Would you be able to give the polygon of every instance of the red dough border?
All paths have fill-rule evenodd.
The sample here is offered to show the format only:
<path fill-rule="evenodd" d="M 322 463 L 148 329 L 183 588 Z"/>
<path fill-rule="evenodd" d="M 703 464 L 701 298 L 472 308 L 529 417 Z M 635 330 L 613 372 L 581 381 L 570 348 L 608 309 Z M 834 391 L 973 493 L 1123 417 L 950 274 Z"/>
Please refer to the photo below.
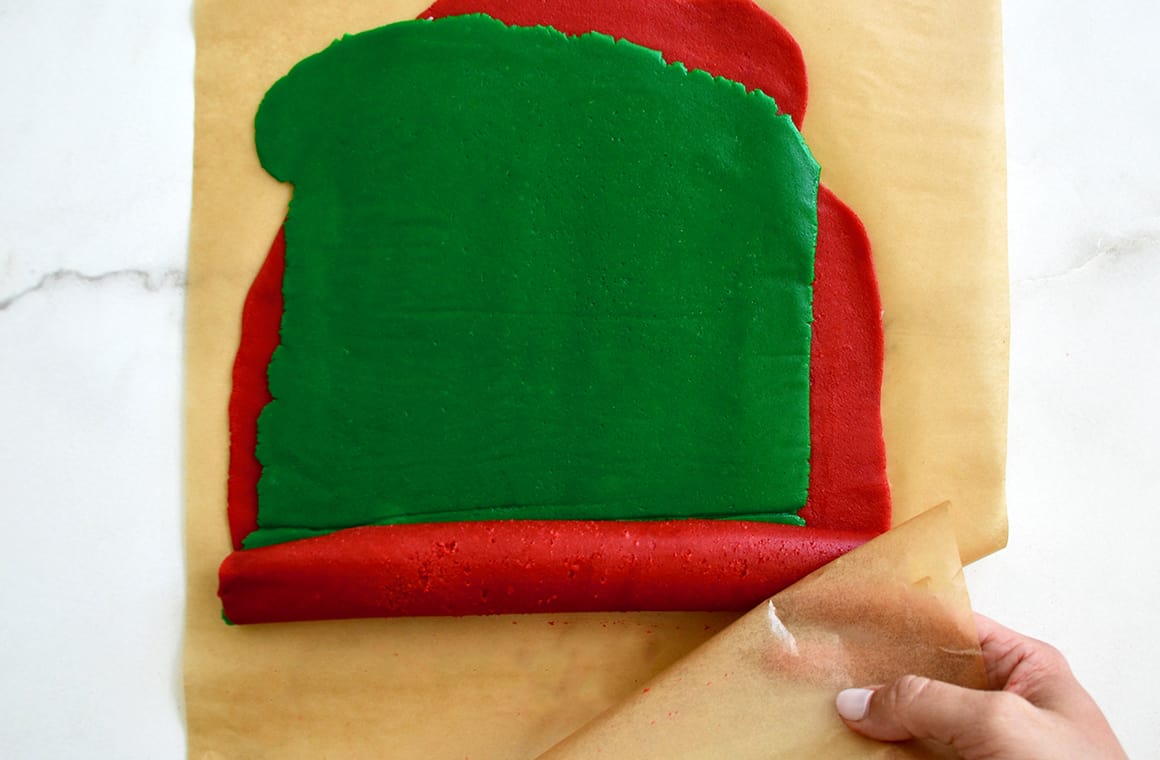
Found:
<path fill-rule="evenodd" d="M 809 500 L 801 512 L 807 528 L 744 521 L 499 521 L 363 527 L 252 550 L 241 550 L 243 538 L 257 528 L 257 484 L 262 469 L 255 455 L 258 415 L 270 398 L 265 371 L 279 340 L 285 249 L 284 230 L 280 230 L 247 296 L 230 405 L 229 523 L 235 550 L 221 565 L 219 592 L 227 618 L 238 623 L 381 616 L 604 610 L 744 610 L 889 527 L 890 511 L 880 413 L 883 350 L 879 300 L 868 239 L 858 217 L 826 188 L 819 191 L 811 361 L 811 463 Z M 536 0 L 440 0 L 424 18 L 483 11 L 512 24 L 547 23 L 571 35 L 595 29 L 664 51 L 668 58 L 761 88 L 800 126 L 806 101 L 804 67 L 799 49 L 783 27 L 751 3 L 732 0 L 710 3 L 593 2 L 561 3 Z"/>
<path fill-rule="evenodd" d="M 285 229 L 280 227 L 264 262 L 249 290 L 243 306 L 241 337 L 232 372 L 232 391 L 229 403 L 230 439 L 228 490 L 228 512 L 233 548 L 240 551 L 245 537 L 258 528 L 258 505 L 257 486 L 262 469 L 256 455 L 258 418 L 261 411 L 271 399 L 266 370 L 279 341 L 279 333 L 284 304 L 282 292 L 282 284 L 285 267 Z"/>

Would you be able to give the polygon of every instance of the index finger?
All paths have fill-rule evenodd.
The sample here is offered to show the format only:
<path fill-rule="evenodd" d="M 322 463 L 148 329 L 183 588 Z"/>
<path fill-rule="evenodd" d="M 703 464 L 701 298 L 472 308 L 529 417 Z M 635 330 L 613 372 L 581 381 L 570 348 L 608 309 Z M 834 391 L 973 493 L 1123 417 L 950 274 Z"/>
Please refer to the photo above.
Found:
<path fill-rule="evenodd" d="M 1012 674 L 1027 657 L 1031 656 L 1036 642 L 998 623 L 990 618 L 976 612 L 974 615 L 990 689 L 1003 689 L 1008 683 Z"/>

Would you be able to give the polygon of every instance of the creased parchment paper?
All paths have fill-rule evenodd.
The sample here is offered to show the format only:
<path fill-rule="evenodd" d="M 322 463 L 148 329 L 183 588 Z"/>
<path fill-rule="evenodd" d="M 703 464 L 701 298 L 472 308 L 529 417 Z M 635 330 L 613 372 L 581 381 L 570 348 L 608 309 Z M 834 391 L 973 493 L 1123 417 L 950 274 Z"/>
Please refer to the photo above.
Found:
<path fill-rule="evenodd" d="M 734 760 L 942 757 L 945 753 L 931 744 L 881 744 L 856 736 L 838 720 L 833 699 L 841 688 L 886 683 L 909 672 L 976 688 L 986 688 L 987 681 L 948 511 L 945 505 L 922 514 L 826 566 L 762 604 L 644 686 L 632 696 L 542 756 L 544 760 L 568 760 L 597 757 L 682 758 L 728 757 Z"/>
<path fill-rule="evenodd" d="M 397 0 L 196 0 L 197 49 L 194 195 L 187 300 L 186 371 L 187 612 L 185 674 L 190 756 L 196 758 L 533 757 L 626 696 L 733 619 L 730 615 L 670 614 L 366 621 L 241 627 L 223 625 L 216 593 L 216 569 L 230 549 L 225 513 L 230 372 L 238 341 L 242 300 L 285 213 L 290 191 L 262 171 L 253 148 L 253 117 L 264 91 L 297 61 L 342 35 L 414 16 L 429 3 Z M 1001 548 L 1006 536 L 1003 491 L 1006 403 L 1007 310 L 1001 54 L 998 0 L 930 0 L 920 3 L 762 0 L 802 44 L 812 84 L 804 131 L 823 168 L 823 180 L 860 214 L 873 241 L 884 303 L 887 348 L 883 414 L 897 522 L 949 498 L 965 560 Z"/>

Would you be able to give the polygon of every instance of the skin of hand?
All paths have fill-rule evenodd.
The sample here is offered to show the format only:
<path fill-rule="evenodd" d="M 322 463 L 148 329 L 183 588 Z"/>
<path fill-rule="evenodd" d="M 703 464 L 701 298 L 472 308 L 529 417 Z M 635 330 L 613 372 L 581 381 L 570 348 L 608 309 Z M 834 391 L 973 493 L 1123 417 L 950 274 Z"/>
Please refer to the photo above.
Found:
<path fill-rule="evenodd" d="M 883 741 L 900 741 L 914 738 L 931 739 L 953 747 L 965 760 L 1025 760 L 1078 758 L 1127 760 L 1125 753 L 1097 704 L 1074 677 L 1064 657 L 1054 647 L 1010 630 L 979 614 L 975 618 L 991 691 L 974 690 L 909 674 L 887 685 L 843 690 L 835 701 L 840 716 L 851 729 L 867 737 Z"/>

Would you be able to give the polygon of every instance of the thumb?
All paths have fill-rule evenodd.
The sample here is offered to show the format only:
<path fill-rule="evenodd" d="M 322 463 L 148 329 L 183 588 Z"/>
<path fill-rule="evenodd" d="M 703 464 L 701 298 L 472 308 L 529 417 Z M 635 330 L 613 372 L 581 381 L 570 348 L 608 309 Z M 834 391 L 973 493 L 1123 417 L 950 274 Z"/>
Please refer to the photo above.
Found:
<path fill-rule="evenodd" d="M 983 737 L 974 735 L 987 728 L 981 717 L 995 714 L 1006 696 L 1000 692 L 986 692 L 969 689 L 919 676 L 907 675 L 888 685 L 872 689 L 847 689 L 839 693 L 836 702 L 837 711 L 850 728 L 870 738 L 885 741 L 899 741 L 914 738 L 933 739 L 961 750 L 978 743 Z"/>

